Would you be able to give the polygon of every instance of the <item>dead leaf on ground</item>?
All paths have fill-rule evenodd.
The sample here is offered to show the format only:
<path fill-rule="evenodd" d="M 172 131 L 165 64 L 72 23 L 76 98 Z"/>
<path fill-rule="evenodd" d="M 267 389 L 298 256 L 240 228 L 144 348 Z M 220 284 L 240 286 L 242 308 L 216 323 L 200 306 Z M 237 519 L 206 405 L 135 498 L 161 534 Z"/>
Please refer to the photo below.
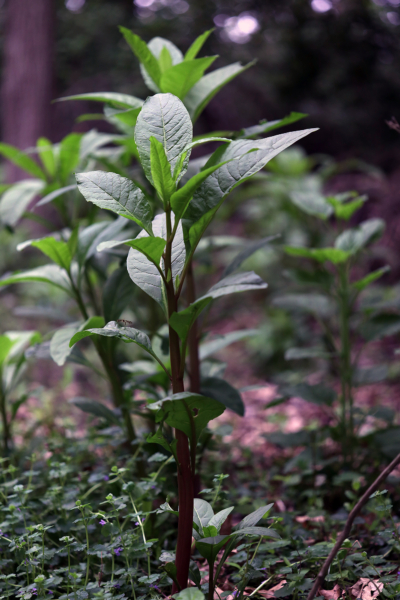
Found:
<path fill-rule="evenodd" d="M 318 593 L 318 595 L 322 596 L 327 600 L 337 600 L 341 597 L 342 592 L 338 584 L 336 584 L 332 590 L 326 590 L 320 589 Z"/>
<path fill-rule="evenodd" d="M 360 598 L 363 600 L 372 600 L 377 597 L 382 590 L 385 585 L 377 580 L 372 580 L 368 578 L 360 578 L 360 580 L 350 588 L 350 592 L 352 596 L 356 598 Z"/>
<path fill-rule="evenodd" d="M 267 599 L 270 599 L 275 598 L 274 593 L 276 591 L 282 588 L 287 582 L 286 580 L 283 580 L 273 587 L 267 590 L 261 589 L 257 592 L 257 595 L 260 595 Z M 245 592 L 249 593 L 253 592 L 256 588 L 251 588 L 247 587 L 249 588 L 245 588 Z"/>

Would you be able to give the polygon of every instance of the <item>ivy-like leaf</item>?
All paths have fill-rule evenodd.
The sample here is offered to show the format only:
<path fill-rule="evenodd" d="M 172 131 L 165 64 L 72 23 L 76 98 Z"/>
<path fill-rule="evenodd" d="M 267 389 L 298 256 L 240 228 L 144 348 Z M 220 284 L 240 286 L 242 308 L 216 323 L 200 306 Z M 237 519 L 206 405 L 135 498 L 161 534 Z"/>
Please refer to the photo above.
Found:
<path fill-rule="evenodd" d="M 79 189 L 87 201 L 91 202 L 103 209 L 110 210 L 120 215 L 137 223 L 151 235 L 152 233 L 151 224 L 152 212 L 150 204 L 143 192 L 131 180 L 110 172 L 96 171 L 81 173 L 76 175 L 78 186 Z"/>

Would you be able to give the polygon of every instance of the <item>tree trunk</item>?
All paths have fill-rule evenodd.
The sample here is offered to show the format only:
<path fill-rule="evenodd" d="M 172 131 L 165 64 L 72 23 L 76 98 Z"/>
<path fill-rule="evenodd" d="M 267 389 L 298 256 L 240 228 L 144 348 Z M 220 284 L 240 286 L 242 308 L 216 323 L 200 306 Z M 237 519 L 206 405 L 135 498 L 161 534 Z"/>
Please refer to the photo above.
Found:
<path fill-rule="evenodd" d="M 2 97 L 2 126 L 3 140 L 24 150 L 35 145 L 40 136 L 51 136 L 51 106 L 53 79 L 53 43 L 54 21 L 54 0 L 7 0 L 3 68 Z M 21 170 L 8 163 L 6 173 L 6 182 L 12 182 L 27 177 Z"/>

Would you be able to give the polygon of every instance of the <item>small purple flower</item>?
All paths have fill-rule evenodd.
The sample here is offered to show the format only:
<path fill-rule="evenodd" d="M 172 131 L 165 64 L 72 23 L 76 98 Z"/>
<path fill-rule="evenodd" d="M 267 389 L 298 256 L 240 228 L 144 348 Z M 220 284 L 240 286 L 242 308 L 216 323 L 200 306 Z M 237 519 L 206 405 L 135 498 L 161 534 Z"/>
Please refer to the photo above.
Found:
<path fill-rule="evenodd" d="M 119 583 L 115 583 L 114 585 L 113 583 L 113 587 L 119 589 L 121 588 L 119 587 L 121 587 Z"/>
<path fill-rule="evenodd" d="M 107 524 L 107 522 L 103 519 L 102 518 L 99 522 L 99 524 L 103 526 Z"/>
<path fill-rule="evenodd" d="M 33 595 L 37 596 L 37 588 L 32 588 Z"/>
<path fill-rule="evenodd" d="M 237 598 L 237 597 L 239 594 L 239 590 L 237 590 L 233 592 L 233 597 L 236 598 Z"/>
<path fill-rule="evenodd" d="M 54 592 L 50 590 L 49 589 L 48 594 L 52 594 L 50 595 L 54 594 Z"/>
<path fill-rule="evenodd" d="M 116 556 L 120 556 L 120 555 L 123 550 L 123 548 L 121 547 L 117 547 L 119 548 L 114 549 L 114 554 L 115 552 Z"/>
<path fill-rule="evenodd" d="M 109 476 L 107 475 L 106 474 L 103 478 L 104 481 L 108 481 L 109 480 Z"/>

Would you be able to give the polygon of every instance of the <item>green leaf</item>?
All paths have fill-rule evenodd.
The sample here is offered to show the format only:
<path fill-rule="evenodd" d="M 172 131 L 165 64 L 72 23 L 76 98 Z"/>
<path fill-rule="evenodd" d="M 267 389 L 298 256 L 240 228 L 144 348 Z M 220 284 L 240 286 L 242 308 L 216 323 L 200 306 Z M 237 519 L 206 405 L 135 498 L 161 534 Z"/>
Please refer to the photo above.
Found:
<path fill-rule="evenodd" d="M 330 316 L 334 313 L 335 309 L 333 301 L 325 295 L 316 293 L 302 294 L 299 293 L 295 294 L 284 294 L 276 296 L 272 301 L 272 304 L 278 308 L 288 310 L 300 311 L 310 313 L 314 313 L 324 318 Z"/>
<path fill-rule="evenodd" d="M 162 432 L 162 425 L 160 428 L 153 434 L 149 434 L 146 439 L 146 443 L 154 443 L 160 445 L 169 452 L 173 454 L 177 461 L 176 452 L 176 440 L 173 440 L 171 445 L 164 436 Z M 172 509 L 167 512 L 172 512 L 178 515 Z"/>
<path fill-rule="evenodd" d="M 160 66 L 157 59 L 146 44 L 140 37 L 124 27 L 120 27 L 120 30 L 131 49 L 140 62 L 144 67 L 151 78 L 157 86 L 159 86 L 161 74 Z"/>
<path fill-rule="evenodd" d="M 9 284 L 36 281 L 48 283 L 60 288 L 67 292 L 68 294 L 73 295 L 69 278 L 65 270 L 56 265 L 50 264 L 33 269 L 14 273 L 10 275 L 6 275 L 0 279 L 0 286 L 9 285 Z"/>
<path fill-rule="evenodd" d="M 240 393 L 232 386 L 224 380 L 216 377 L 209 377 L 201 379 L 201 383 L 200 390 L 203 395 L 213 398 L 240 416 L 244 416 L 245 408 Z"/>
<path fill-rule="evenodd" d="M 289 196 L 293 203 L 306 213 L 324 220 L 328 219 L 334 212 L 332 207 L 329 202 L 327 202 L 320 189 L 320 185 L 319 180 L 312 178 L 305 180 L 300 188 L 290 192 Z"/>
<path fill-rule="evenodd" d="M 327 352 L 321 347 L 301 348 L 294 347 L 286 350 L 285 353 L 285 360 L 300 360 L 316 358 L 328 358 L 332 356 L 332 354 Z"/>
<path fill-rule="evenodd" d="M 216 284 L 203 296 L 183 310 L 178 313 L 174 312 L 169 319 L 169 324 L 178 334 L 182 341 L 186 340 L 188 334 L 194 322 L 205 307 L 214 299 L 224 295 L 251 290 L 265 289 L 267 285 L 260 277 L 253 272 L 245 272 L 235 275 L 231 275 L 223 279 Z"/>
<path fill-rule="evenodd" d="M 95 93 L 89 93 L 81 94 L 60 98 L 56 101 L 82 100 L 91 101 L 96 101 L 109 104 L 117 107 L 129 109 L 130 108 L 139 108 L 143 105 L 143 100 L 127 94 L 108 92 L 97 92 Z"/>
<path fill-rule="evenodd" d="M 256 252 L 261 249 L 268 245 L 272 241 L 280 237 L 280 235 L 275 235 L 269 236 L 261 240 L 258 240 L 249 244 L 240 252 L 237 255 L 234 259 L 225 269 L 223 273 L 223 278 L 229 275 L 242 265 L 242 263 L 246 260 Z"/>
<path fill-rule="evenodd" d="M 181 591 L 173 596 L 176 600 L 204 600 L 205 597 L 203 593 L 198 588 L 194 587 L 190 587 Z"/>
<path fill-rule="evenodd" d="M 29 246 L 32 246 L 37 248 L 54 262 L 68 272 L 70 268 L 72 259 L 72 255 L 68 243 L 61 240 L 58 240 L 51 236 L 34 240 L 28 240 L 18 245 L 16 250 L 20 251 Z"/>
<path fill-rule="evenodd" d="M 370 219 L 358 225 L 360 226 L 353 229 L 349 229 L 343 232 L 335 241 L 335 248 L 349 253 L 350 254 L 354 254 L 365 247 L 369 244 L 372 243 L 381 236 L 386 225 L 382 219 Z"/>
<path fill-rule="evenodd" d="M 386 266 L 381 268 L 374 271 L 363 278 L 353 283 L 353 287 L 360 292 L 366 288 L 369 285 L 378 279 L 386 273 L 390 271 L 390 266 Z"/>
<path fill-rule="evenodd" d="M 171 206 L 176 218 L 179 219 L 183 217 L 188 206 L 195 192 L 204 181 L 215 171 L 221 167 L 224 163 L 220 163 L 200 172 L 187 181 L 183 187 L 173 193 L 171 197 Z"/>
<path fill-rule="evenodd" d="M 133 282 L 154 299 L 165 309 L 163 282 L 160 274 L 154 263 L 144 256 L 142 252 L 132 247 L 128 254 L 127 263 L 128 272 Z M 172 245 L 172 276 L 174 283 L 180 275 L 184 267 L 186 254 L 182 228 L 181 224 L 179 224 Z M 165 214 L 160 214 L 155 217 L 152 223 L 153 232 L 155 237 L 166 240 L 166 219 Z M 147 233 L 143 230 L 134 241 L 136 244 L 141 239 L 147 237 Z M 162 246 L 158 245 L 158 252 Z M 175 225 L 172 218 L 172 226 Z"/>
<path fill-rule="evenodd" d="M 165 208 L 167 207 L 176 186 L 171 174 L 171 167 L 169 163 L 162 143 L 153 136 L 150 139 L 151 146 L 150 147 L 151 175 L 157 192 L 163 202 Z"/>
<path fill-rule="evenodd" d="M 186 226 L 189 230 L 190 245 L 195 248 L 199 240 L 225 198 L 236 186 L 245 181 L 261 169 L 275 156 L 291 145 L 315 130 L 312 129 L 282 134 L 261 140 L 253 141 L 240 140 L 231 143 L 224 148 L 217 150 L 206 164 L 206 168 L 215 162 L 230 161 L 211 174 L 196 191 L 186 213 L 185 218 L 187 222 Z"/>
<path fill-rule="evenodd" d="M 0 143 L 0 155 L 7 159 L 23 170 L 40 179 L 46 181 L 46 175 L 36 162 L 25 153 L 21 151 L 17 148 L 11 145 L 4 143 Z"/>
<path fill-rule="evenodd" d="M 329 248 L 313 249 L 301 247 L 285 246 L 284 249 L 287 254 L 291 256 L 296 256 L 313 259 L 319 262 L 329 262 L 336 265 L 347 261 L 350 257 L 351 253 L 339 248 Z"/>
<path fill-rule="evenodd" d="M 0 335 L 0 366 L 2 365 L 7 358 L 11 349 L 13 342 L 8 336 L 4 335 Z"/>
<path fill-rule="evenodd" d="M 189 91 L 185 98 L 185 104 L 194 123 L 201 113 L 214 96 L 228 83 L 237 76 L 249 68 L 253 63 L 243 66 L 239 63 L 235 63 L 228 66 L 215 70 L 201 78 Z"/>
<path fill-rule="evenodd" d="M 27 180 L 22 180 L 11 186 L 2 196 L 0 202 L 0 221 L 5 225 L 12 227 L 14 227 L 18 221 L 22 216 L 32 201 L 45 187 L 45 182 L 37 179 L 25 179 Z"/>
<path fill-rule="evenodd" d="M 171 94 L 156 94 L 146 100 L 139 115 L 135 129 L 135 140 L 143 169 L 148 180 L 154 184 L 151 172 L 150 150 L 151 146 L 150 137 L 154 137 L 163 145 L 167 159 L 171 167 L 172 174 L 181 154 L 185 151 L 187 146 L 192 140 L 192 124 L 188 113 L 183 103 L 176 97 Z M 190 150 L 187 154 L 187 161 L 189 160 Z"/>
<path fill-rule="evenodd" d="M 144 237 L 137 239 L 128 241 L 126 244 L 135 249 L 140 251 L 145 257 L 156 265 L 159 265 L 166 245 L 166 240 L 162 238 L 158 237 Z"/>
<path fill-rule="evenodd" d="M 214 512 L 211 505 L 206 501 L 199 498 L 194 498 L 193 522 L 197 527 L 198 531 L 202 536 L 203 532 L 203 528 L 206 527 L 214 516 Z"/>
<path fill-rule="evenodd" d="M 103 404 L 97 401 L 87 398 L 81 397 L 77 397 L 70 400 L 69 399 L 69 403 L 74 405 L 84 412 L 103 419 L 109 423 L 115 425 L 121 425 L 120 421 L 113 411 Z"/>
<path fill-rule="evenodd" d="M 307 114 L 295 112 L 291 112 L 287 117 L 273 121 L 262 121 L 257 125 L 242 129 L 239 134 L 239 138 L 249 138 L 267 133 L 275 129 L 291 124 L 300 120 L 308 116 Z"/>
<path fill-rule="evenodd" d="M 128 303 L 133 294 L 132 284 L 125 266 L 116 269 L 107 280 L 103 288 L 102 298 L 103 312 L 105 321 L 107 322 L 118 319 Z"/>
<path fill-rule="evenodd" d="M 343 194 L 339 194 L 335 196 L 329 196 L 325 199 L 333 206 L 336 218 L 348 221 L 352 216 L 364 203 L 367 199 L 367 196 L 358 196 L 357 192 L 351 192 Z M 353 200 L 348 202 L 348 198 L 356 198 Z"/>
<path fill-rule="evenodd" d="M 259 335 L 260 331 L 255 329 L 251 330 L 250 329 L 246 330 L 241 330 L 230 332 L 226 334 L 221 335 L 217 335 L 214 339 L 201 343 L 199 347 L 199 356 L 200 360 L 203 360 L 209 356 L 223 349 L 229 345 L 236 342 L 241 340 L 247 337 Z"/>
<path fill-rule="evenodd" d="M 161 72 L 162 73 L 163 73 L 172 67 L 173 64 L 171 55 L 167 47 L 163 46 L 159 56 L 158 59 L 159 64 Z"/>
<path fill-rule="evenodd" d="M 183 100 L 189 91 L 202 77 L 204 73 L 211 65 L 218 56 L 199 58 L 185 61 L 173 66 L 162 74 L 160 81 L 160 86 L 161 92 L 173 94 L 182 100 Z"/>
<path fill-rule="evenodd" d="M 165 51 L 167 51 L 170 57 L 173 66 L 183 61 L 183 54 L 173 43 L 166 39 L 161 37 L 154 37 L 147 45 L 148 48 L 157 59 L 160 67 L 160 71 L 163 72 L 163 68 L 167 65 L 165 61 L 166 57 Z M 159 87 L 150 76 L 143 64 L 140 64 L 140 70 L 146 86 L 151 90 L 156 93 L 160 91 Z"/>
<path fill-rule="evenodd" d="M 353 385 L 358 386 L 370 385 L 376 383 L 383 381 L 387 378 L 388 374 L 388 369 L 387 365 L 383 364 L 379 364 L 366 368 L 355 368 L 352 381 Z"/>
<path fill-rule="evenodd" d="M 248 515 L 238 524 L 237 529 L 241 530 L 245 529 L 249 527 L 254 527 L 260 520 L 266 516 L 274 505 L 274 503 L 270 503 L 259 508 Z"/>
<path fill-rule="evenodd" d="M 69 323 L 65 326 L 55 332 L 50 343 L 50 356 L 58 366 L 63 366 L 71 353 L 72 349 L 69 344 L 71 337 L 81 330 L 83 323 L 79 321 L 80 322 Z"/>
<path fill-rule="evenodd" d="M 184 58 L 185 61 L 189 61 L 195 58 L 210 35 L 216 28 L 211 29 L 204 32 L 204 33 L 197 37 L 195 41 L 191 45 L 187 51 Z"/>
<path fill-rule="evenodd" d="M 233 506 L 228 508 L 227 508 L 217 513 L 209 520 L 208 525 L 208 526 L 212 526 L 216 527 L 218 534 L 220 530 L 222 525 L 226 520 L 227 518 L 234 508 Z"/>
<path fill-rule="evenodd" d="M 72 184 L 72 185 L 65 186 L 57 189 L 48 194 L 41 199 L 35 206 L 35 208 L 46 204 L 66 193 L 73 190 L 77 189 L 77 185 L 76 184 Z"/>
<path fill-rule="evenodd" d="M 192 440 L 191 421 L 189 417 L 187 409 L 192 412 L 197 442 L 202 431 L 210 421 L 221 415 L 226 408 L 219 402 L 199 394 L 194 394 L 190 392 L 184 392 L 175 394 L 147 407 L 153 410 L 159 408 L 156 418 L 156 422 L 164 421 L 172 427 L 184 432 Z"/>
<path fill-rule="evenodd" d="M 120 176 L 114 173 L 108 173 L 101 171 L 91 171 L 93 172 L 79 173 L 76 177 L 79 189 L 87 201 L 91 202 L 103 209 L 110 210 L 125 218 L 132 220 L 138 224 L 149 233 L 152 234 L 151 224 L 152 210 L 149 202 L 143 192 L 129 179 Z"/>
<path fill-rule="evenodd" d="M 229 536 L 225 535 L 218 535 L 213 537 L 203 538 L 195 542 L 196 548 L 199 552 L 207 561 L 214 562 L 219 552 L 225 544 L 230 538 Z"/>
<path fill-rule="evenodd" d="M 243 527 L 238 530 L 233 532 L 230 536 L 235 536 L 250 535 L 266 537 L 280 539 L 279 534 L 274 530 L 269 528 L 259 527 Z"/>
<path fill-rule="evenodd" d="M 61 141 L 60 145 L 58 161 L 58 173 L 61 183 L 65 185 L 69 177 L 78 165 L 80 156 L 80 145 L 82 137 L 82 134 L 73 133 L 68 135 Z"/>
<path fill-rule="evenodd" d="M 78 263 L 81 268 L 96 252 L 99 245 L 105 240 L 109 240 L 119 234 L 126 225 L 128 221 L 123 217 L 119 217 L 115 220 L 111 221 L 105 221 L 100 223 L 96 223 L 85 228 L 79 232 L 77 250 L 76 254 Z"/>
<path fill-rule="evenodd" d="M 40 158 L 43 165 L 48 174 L 52 177 L 54 177 L 56 170 L 56 161 L 51 141 L 46 138 L 42 137 L 37 140 L 37 147 Z"/>

